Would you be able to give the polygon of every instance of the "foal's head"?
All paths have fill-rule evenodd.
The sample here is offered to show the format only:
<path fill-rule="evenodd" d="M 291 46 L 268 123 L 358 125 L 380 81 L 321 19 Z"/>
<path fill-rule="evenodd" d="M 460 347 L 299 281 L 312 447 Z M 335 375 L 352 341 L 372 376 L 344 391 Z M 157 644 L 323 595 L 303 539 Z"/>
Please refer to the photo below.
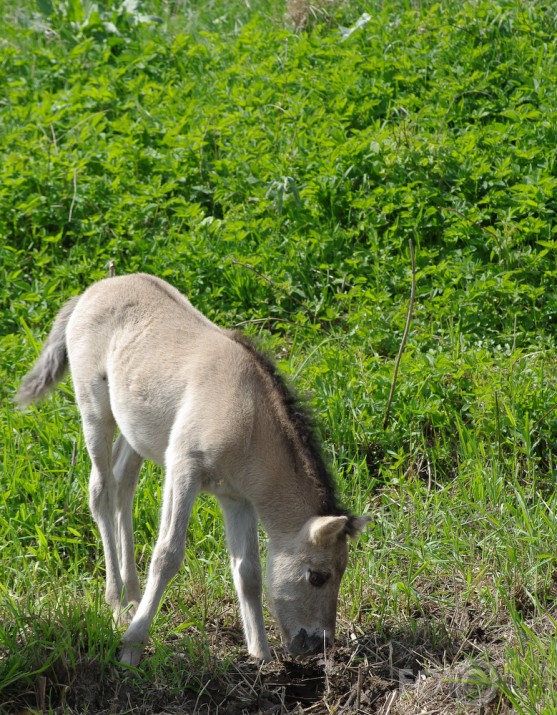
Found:
<path fill-rule="evenodd" d="M 334 639 L 338 593 L 341 580 L 347 564 L 348 550 L 347 540 L 360 532 L 371 519 L 367 516 L 317 516 L 309 519 L 294 539 L 281 542 L 278 548 L 272 549 L 269 556 L 267 580 L 274 613 L 289 651 L 296 656 L 308 655 L 323 649 L 325 645 L 332 643 Z"/>

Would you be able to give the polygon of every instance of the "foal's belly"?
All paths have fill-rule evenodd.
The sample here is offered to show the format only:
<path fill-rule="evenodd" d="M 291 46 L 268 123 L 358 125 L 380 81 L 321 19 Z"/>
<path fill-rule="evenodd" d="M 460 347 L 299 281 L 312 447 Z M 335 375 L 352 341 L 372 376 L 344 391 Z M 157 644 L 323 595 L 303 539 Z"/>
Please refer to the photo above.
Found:
<path fill-rule="evenodd" d="M 164 465 L 166 453 L 175 416 L 174 411 L 170 409 L 171 406 L 167 404 L 166 409 L 158 409 L 151 399 L 138 399 L 137 395 L 129 393 L 123 395 L 111 392 L 111 407 L 114 418 L 121 432 L 131 446 L 139 455 L 160 465 Z"/>
<path fill-rule="evenodd" d="M 125 419 L 119 419 L 116 416 L 116 421 L 120 430 L 132 448 L 142 457 L 164 467 L 166 449 L 168 444 L 168 435 L 159 431 L 155 434 L 145 431 L 145 426 L 142 424 L 134 424 L 133 420 Z"/>

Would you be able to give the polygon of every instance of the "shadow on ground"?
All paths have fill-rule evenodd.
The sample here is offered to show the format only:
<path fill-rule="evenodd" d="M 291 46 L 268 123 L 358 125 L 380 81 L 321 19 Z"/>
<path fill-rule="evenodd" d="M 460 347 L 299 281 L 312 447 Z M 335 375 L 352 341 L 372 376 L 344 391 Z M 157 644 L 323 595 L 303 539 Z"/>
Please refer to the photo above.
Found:
<path fill-rule="evenodd" d="M 174 674 L 184 672 L 183 686 L 164 683 L 164 667 L 156 682 L 150 682 L 141 670 L 129 673 L 114 666 L 102 672 L 94 661 L 78 663 L 70 669 L 62 663 L 53 664 L 22 692 L 0 693 L 1 711 L 28 715 L 44 712 L 69 715 L 85 713 L 108 715 L 139 713 L 147 715 L 217 714 L 230 715 L 309 713 L 316 715 L 349 713 L 393 715 L 409 715 L 422 711 L 426 704 L 428 713 L 505 713 L 506 709 L 490 674 L 489 666 L 478 659 L 478 647 L 468 639 L 453 640 L 434 622 L 423 621 L 408 628 L 345 636 L 344 641 L 323 655 L 298 661 L 288 658 L 278 649 L 276 661 L 262 666 L 238 656 L 226 667 L 218 659 L 203 668 L 180 653 L 179 645 L 168 655 L 168 670 Z M 241 632 L 230 629 L 227 634 L 219 633 L 219 653 L 241 641 Z"/>

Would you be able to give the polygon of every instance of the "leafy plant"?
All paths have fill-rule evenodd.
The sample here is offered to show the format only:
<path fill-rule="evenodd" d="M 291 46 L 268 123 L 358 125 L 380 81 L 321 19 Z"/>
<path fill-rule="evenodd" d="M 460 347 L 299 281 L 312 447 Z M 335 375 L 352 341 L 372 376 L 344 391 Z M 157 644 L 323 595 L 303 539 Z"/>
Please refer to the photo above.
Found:
<path fill-rule="evenodd" d="M 431 647 L 458 641 L 457 658 L 480 646 L 499 675 L 498 691 L 517 712 L 530 712 L 556 677 L 548 628 L 555 601 L 555 453 L 557 431 L 555 349 L 557 71 L 553 8 L 539 1 L 420 2 L 321 3 L 303 28 L 291 26 L 281 3 L 212 0 L 208 2 L 25 0 L 0 12 L 0 249 L 1 433 L 5 467 L 0 478 L 1 590 L 0 685 L 11 694 L 24 680 L 29 688 L 51 660 L 67 650 L 76 664 L 95 659 L 108 668 L 115 650 L 109 615 L 97 603 L 103 560 L 86 505 L 88 465 L 69 383 L 40 409 L 24 415 L 14 412 L 10 399 L 64 300 L 106 275 L 109 261 L 119 274 L 142 270 L 168 278 L 214 321 L 256 334 L 311 400 L 346 503 L 374 514 L 371 536 L 356 547 L 343 588 L 340 633 L 427 632 Z M 179 639 L 189 657 L 213 673 L 202 622 L 235 624 L 238 616 L 227 600 L 232 581 L 220 560 L 224 539 L 216 505 L 207 499 L 193 515 L 187 565 L 167 599 L 186 608 L 187 632 L 166 612 L 155 635 L 163 649 L 168 639 Z M 135 509 L 140 567 L 147 563 L 158 523 L 160 471 L 149 467 L 143 474 Z M 408 239 L 416 246 L 417 292 L 409 339 L 402 359 L 388 430 L 382 427 L 393 367 L 403 332 L 411 280 Z M 72 615 L 56 595 L 69 591 L 80 605 Z M 468 615 L 473 612 L 485 640 L 474 639 Z M 502 631 L 511 645 L 499 649 Z M 58 635 L 49 624 L 66 624 Z M 175 683 L 183 671 L 175 660 Z"/>

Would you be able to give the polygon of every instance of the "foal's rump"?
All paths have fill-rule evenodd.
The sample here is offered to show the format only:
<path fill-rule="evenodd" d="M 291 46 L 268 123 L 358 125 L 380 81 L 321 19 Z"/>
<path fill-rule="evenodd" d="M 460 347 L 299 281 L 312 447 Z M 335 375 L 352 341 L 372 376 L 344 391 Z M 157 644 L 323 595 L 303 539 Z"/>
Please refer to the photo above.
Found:
<path fill-rule="evenodd" d="M 82 413 L 103 424 L 115 423 L 137 453 L 160 464 L 164 463 L 172 431 L 180 428 L 180 422 L 203 424 L 206 442 L 208 426 L 228 411 L 235 378 L 235 356 L 241 349 L 218 328 L 202 315 L 177 291 L 152 276 L 138 274 L 107 279 L 91 286 L 80 298 L 67 327 L 67 349 L 76 395 Z M 203 440 L 204 435 L 198 434 L 196 439 Z"/>

